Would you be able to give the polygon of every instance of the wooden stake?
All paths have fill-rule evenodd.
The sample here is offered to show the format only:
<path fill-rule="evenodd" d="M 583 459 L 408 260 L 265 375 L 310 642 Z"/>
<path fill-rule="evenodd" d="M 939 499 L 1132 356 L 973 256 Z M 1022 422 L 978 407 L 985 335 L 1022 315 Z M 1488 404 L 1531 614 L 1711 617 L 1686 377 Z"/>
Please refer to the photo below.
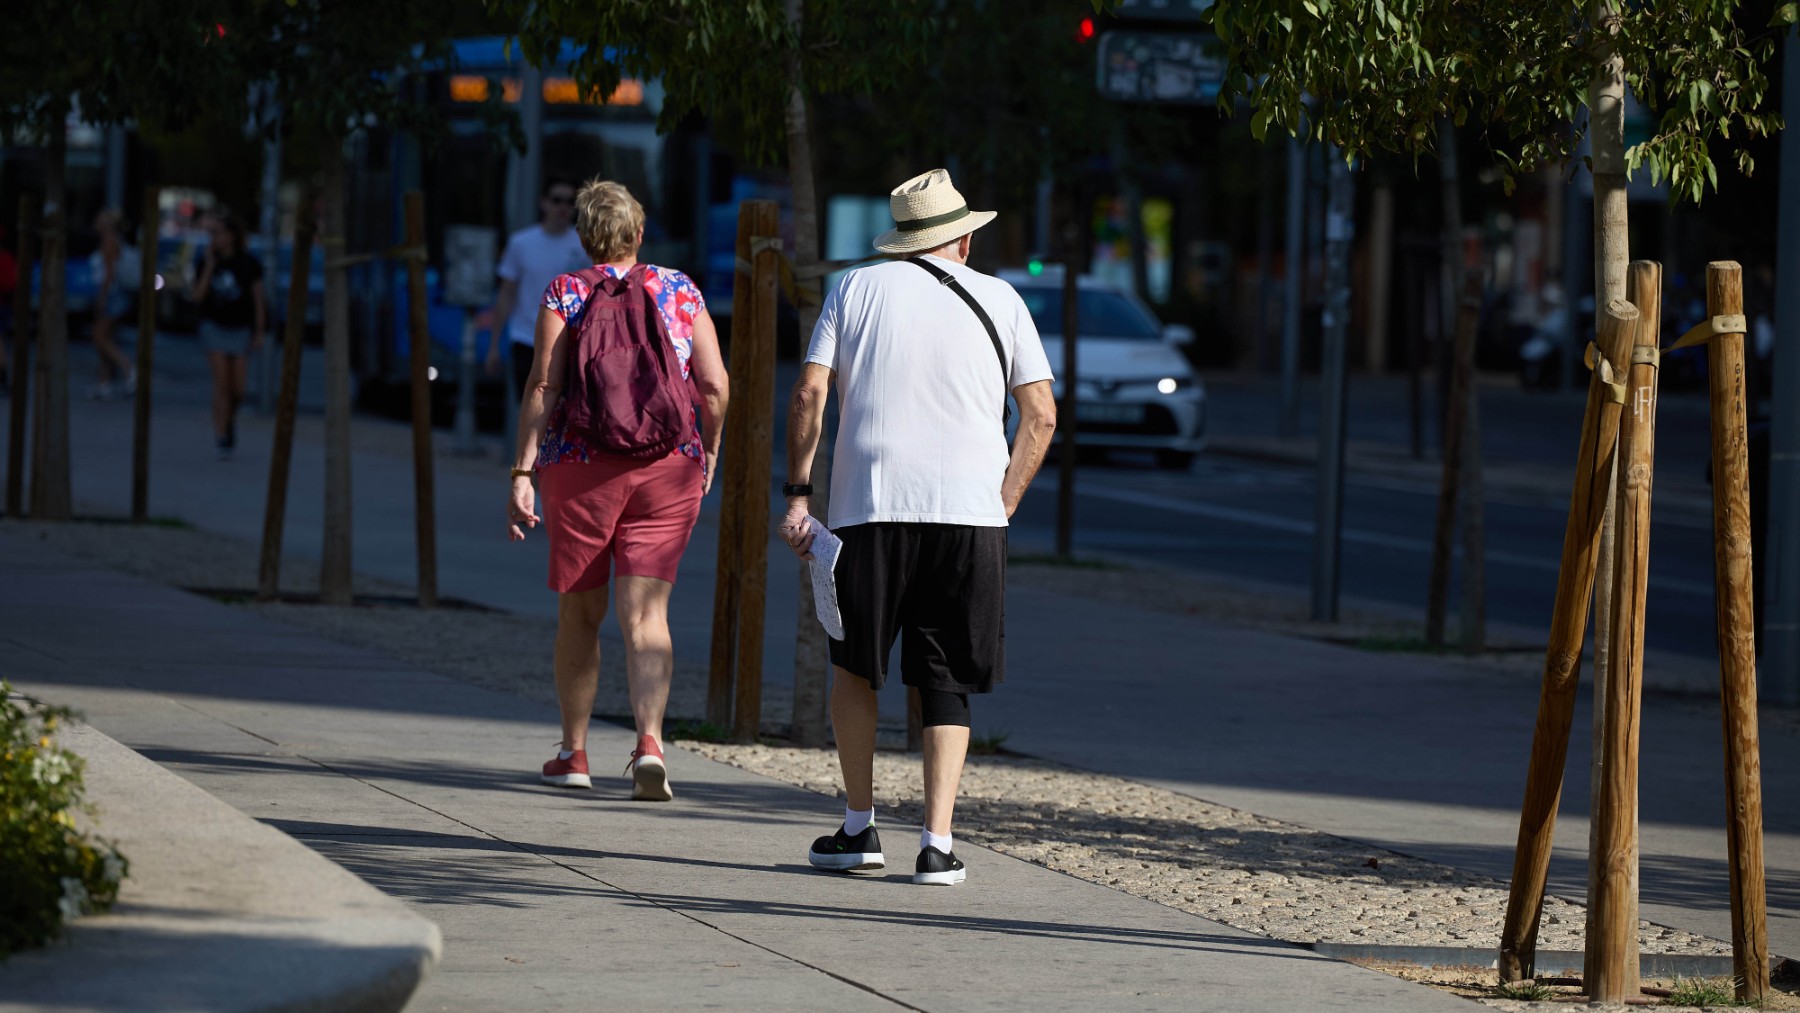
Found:
<path fill-rule="evenodd" d="M 739 556 L 742 576 L 737 625 L 738 656 L 735 668 L 734 741 L 754 742 L 760 731 L 770 517 L 770 485 L 772 470 L 774 361 L 781 253 L 778 204 L 760 200 L 751 211 L 752 274 L 753 312 L 747 323 L 747 368 L 736 379 L 737 412 L 743 414 L 744 462 Z M 816 617 L 800 615 L 800 621 L 817 622 Z"/>
<path fill-rule="evenodd" d="M 320 552 L 320 602 L 329 605 L 351 605 L 353 600 L 353 469 L 352 382 L 349 287 L 346 252 L 348 173 L 343 137 L 331 132 L 322 141 L 321 164 L 324 264 L 323 348 L 324 354 L 324 465 L 322 542 Z"/>
<path fill-rule="evenodd" d="M 1751 533 L 1749 508 L 1744 333 L 1715 333 L 1709 344 L 1709 391 L 1711 404 L 1717 619 L 1721 669 L 1734 970 L 1738 999 L 1760 1004 L 1769 987 L 1769 976 L 1754 629 Z M 1742 271 L 1736 262 L 1717 262 L 1707 265 L 1708 314 L 1715 318 L 1743 314 Z"/>
<path fill-rule="evenodd" d="M 1449 398 L 1444 417 L 1443 457 L 1428 590 L 1426 638 L 1433 647 L 1444 644 L 1453 540 L 1456 529 L 1457 503 L 1463 472 L 1463 456 L 1466 450 L 1476 334 L 1478 328 L 1481 297 L 1481 279 L 1477 273 L 1468 271 L 1456 317 Z"/>
<path fill-rule="evenodd" d="M 420 608 L 433 608 L 438 605 L 437 568 L 435 537 L 435 494 L 432 431 L 431 340 L 429 332 L 426 281 L 426 234 L 423 192 L 411 189 L 405 193 L 405 258 L 408 280 L 409 336 L 411 355 L 411 394 L 418 585 L 418 600 Z"/>
<path fill-rule="evenodd" d="M 28 195 L 21 195 L 19 199 L 16 242 L 18 283 L 14 293 L 13 329 L 9 369 L 10 394 L 5 509 L 7 517 L 18 518 L 24 513 L 26 443 L 29 421 L 32 320 L 31 310 L 32 240 L 36 233 L 36 208 Z"/>
<path fill-rule="evenodd" d="M 315 234 L 314 194 L 309 188 L 301 193 L 292 248 L 280 379 L 259 565 L 258 600 L 275 600 L 279 595 L 281 555 L 287 494 L 304 339 L 311 252 Z"/>
<path fill-rule="evenodd" d="M 1499 964 L 1501 981 L 1516 982 L 1534 974 L 1535 948 L 1572 721 L 1582 647 L 1594 581 L 1597 543 L 1617 446 L 1621 407 L 1597 371 L 1591 380 L 1549 632 L 1541 693 L 1529 763 L 1507 912 L 1500 943 Z M 1608 304 L 1600 314 L 1597 347 L 1608 372 L 1622 372 L 1635 327 L 1636 309 L 1619 299 Z"/>
<path fill-rule="evenodd" d="M 732 727 L 734 675 L 738 636 L 737 625 L 742 576 L 741 550 L 742 500 L 748 485 L 744 427 L 747 420 L 740 401 L 727 413 L 719 462 L 721 497 L 707 709 L 707 722 L 722 730 Z M 739 208 L 736 254 L 740 266 L 734 278 L 732 324 L 728 353 L 728 374 L 735 379 L 748 371 L 754 338 L 750 336 L 754 306 L 750 240 L 757 230 L 755 202 L 743 202 Z"/>
<path fill-rule="evenodd" d="M 1600 791 L 1594 801 L 1590 865 L 1596 872 L 1590 902 L 1592 930 L 1586 940 L 1587 992 L 1593 1001 L 1617 1003 L 1640 994 L 1636 899 L 1638 772 L 1644 621 L 1649 543 L 1658 362 L 1656 345 L 1637 341 L 1638 326 L 1630 327 L 1634 343 L 1619 434 L 1616 553 L 1614 587 L 1616 595 L 1602 740 L 1604 768 Z"/>
<path fill-rule="evenodd" d="M 145 189 L 140 245 L 141 257 L 136 355 L 136 383 L 134 411 L 131 519 L 140 524 L 147 520 L 148 508 L 149 457 L 157 293 L 156 280 L 157 256 L 157 231 L 159 212 L 159 189 L 151 185 Z"/>

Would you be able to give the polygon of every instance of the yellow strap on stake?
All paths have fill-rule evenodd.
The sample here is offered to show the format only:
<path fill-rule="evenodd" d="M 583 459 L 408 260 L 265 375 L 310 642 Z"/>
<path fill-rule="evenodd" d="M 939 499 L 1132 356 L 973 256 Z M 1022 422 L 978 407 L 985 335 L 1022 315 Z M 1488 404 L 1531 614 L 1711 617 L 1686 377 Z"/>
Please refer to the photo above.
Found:
<path fill-rule="evenodd" d="M 1632 350 L 1631 357 L 1632 364 L 1647 364 L 1657 368 L 1660 364 L 1660 352 L 1655 346 L 1643 345 L 1635 345 Z"/>
<path fill-rule="evenodd" d="M 1587 346 L 1584 357 L 1585 364 L 1597 373 L 1602 384 L 1608 389 L 1611 400 L 1622 405 L 1627 401 L 1626 385 L 1616 380 L 1614 372 L 1609 361 L 1602 356 L 1596 344 L 1591 341 Z"/>
<path fill-rule="evenodd" d="M 1691 329 L 1673 344 L 1668 347 L 1669 351 L 1703 344 L 1716 336 L 1726 334 L 1743 334 L 1747 332 L 1747 320 L 1743 314 L 1725 314 L 1714 316 Z"/>

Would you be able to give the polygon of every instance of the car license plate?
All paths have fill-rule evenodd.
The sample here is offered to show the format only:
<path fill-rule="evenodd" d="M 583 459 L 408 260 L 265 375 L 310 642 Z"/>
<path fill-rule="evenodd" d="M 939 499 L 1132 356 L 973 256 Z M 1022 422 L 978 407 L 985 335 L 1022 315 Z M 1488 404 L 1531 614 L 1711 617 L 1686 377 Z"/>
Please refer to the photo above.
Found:
<path fill-rule="evenodd" d="M 1076 416 L 1079 422 L 1106 424 L 1140 424 L 1144 419 L 1145 411 L 1141 404 L 1125 404 L 1082 402 L 1077 404 Z"/>

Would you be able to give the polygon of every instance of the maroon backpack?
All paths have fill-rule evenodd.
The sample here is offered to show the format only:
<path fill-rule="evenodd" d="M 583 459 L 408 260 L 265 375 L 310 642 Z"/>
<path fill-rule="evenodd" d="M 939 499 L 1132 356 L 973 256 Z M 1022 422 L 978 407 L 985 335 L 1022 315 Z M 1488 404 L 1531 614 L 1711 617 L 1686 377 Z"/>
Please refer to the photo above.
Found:
<path fill-rule="evenodd" d="M 618 279 L 599 268 L 589 268 L 575 273 L 590 285 L 590 294 L 571 329 L 574 342 L 569 355 L 568 377 L 564 393 L 567 425 L 598 451 L 645 459 L 665 456 L 692 437 L 693 394 L 652 294 L 645 289 L 646 267 L 639 263 Z"/>

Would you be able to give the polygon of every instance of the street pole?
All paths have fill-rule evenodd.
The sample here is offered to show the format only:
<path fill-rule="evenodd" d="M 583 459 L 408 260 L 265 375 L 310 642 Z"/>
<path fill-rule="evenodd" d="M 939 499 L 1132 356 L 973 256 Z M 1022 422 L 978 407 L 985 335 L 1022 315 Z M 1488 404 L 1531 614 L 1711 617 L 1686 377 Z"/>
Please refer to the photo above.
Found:
<path fill-rule="evenodd" d="M 31 287 L 33 242 L 36 236 L 38 209 L 28 194 L 19 196 L 16 242 L 16 263 L 20 282 L 14 291 L 14 324 L 11 339 L 9 371 L 10 394 L 6 475 L 5 512 L 8 517 L 16 519 L 24 515 L 26 446 L 28 433 L 31 381 L 31 344 L 33 333 L 31 314 Z"/>
<path fill-rule="evenodd" d="M 438 604 L 434 466 L 432 440 L 431 338 L 429 333 L 426 280 L 426 229 L 423 192 L 411 189 L 404 196 L 405 230 L 405 258 L 408 281 L 408 332 L 411 356 L 410 383 L 415 497 L 415 528 L 417 552 L 418 604 L 420 608 L 435 608 Z"/>
<path fill-rule="evenodd" d="M 1786 130 L 1781 137 L 1781 175 L 1777 225 L 1776 304 L 1777 335 L 1772 364 L 1773 381 L 1767 511 L 1768 524 L 1762 593 L 1765 599 L 1760 670 L 1762 674 L 1761 696 L 1766 702 L 1788 706 L 1800 705 L 1800 406 L 1791 395 L 1800 389 L 1800 131 Z M 1788 115 L 1800 118 L 1800 72 L 1784 76 L 1782 108 Z M 1785 44 L 1785 66 L 1800 69 L 1800 38 L 1790 35 Z"/>
<path fill-rule="evenodd" d="M 1321 375 L 1321 411 L 1319 431 L 1319 462 L 1312 597 L 1312 620 L 1334 623 L 1338 617 L 1341 554 L 1347 388 L 1347 325 L 1351 307 L 1349 275 L 1350 246 L 1354 235 L 1354 179 L 1341 151 L 1333 150 L 1331 156 L 1326 222 L 1327 290 L 1324 317 L 1324 344 Z"/>
<path fill-rule="evenodd" d="M 123 213 L 126 196 L 126 176 L 127 134 L 123 125 L 115 125 L 107 128 L 105 138 L 105 206 Z"/>
<path fill-rule="evenodd" d="M 1062 338 L 1062 398 L 1058 406 L 1059 426 L 1057 513 L 1055 551 L 1060 558 L 1071 559 L 1075 506 L 1076 469 L 1078 454 L 1078 405 L 1079 277 L 1090 245 L 1087 223 L 1091 221 L 1090 208 L 1084 201 L 1085 188 L 1077 184 L 1072 203 L 1075 215 L 1064 231 L 1064 262 L 1061 298 Z"/>
<path fill-rule="evenodd" d="M 274 89 L 270 84 L 263 93 L 271 103 L 270 120 L 263 147 L 262 188 L 259 227 L 263 242 L 264 256 L 264 279 L 278 278 L 279 266 L 278 248 L 280 219 L 279 204 L 282 152 L 279 124 L 279 113 L 273 109 Z M 271 415 L 275 408 L 277 376 L 277 343 L 265 340 L 257 354 L 257 400 L 259 413 Z"/>
<path fill-rule="evenodd" d="M 1299 431 L 1299 374 L 1300 336 L 1305 267 L 1304 240 L 1305 195 L 1307 176 L 1306 149 L 1298 137 L 1291 137 L 1288 146 L 1288 184 L 1284 254 L 1285 268 L 1285 285 L 1281 349 L 1281 410 L 1277 433 L 1284 437 L 1297 436 Z"/>
<path fill-rule="evenodd" d="M 460 349 L 457 404 L 454 419 L 455 453 L 464 456 L 480 455 L 475 414 L 476 374 L 480 367 L 477 355 L 476 326 L 476 311 L 472 308 L 465 308 L 463 325 L 460 338 Z"/>
<path fill-rule="evenodd" d="M 145 190 L 141 228 L 141 259 L 138 308 L 138 331 L 136 343 L 136 368 L 138 380 L 134 396 L 133 461 L 131 492 L 131 518 L 134 523 L 144 523 L 148 518 L 148 499 L 151 416 L 154 373 L 154 345 L 156 326 L 156 242 L 160 191 L 152 185 Z"/>

